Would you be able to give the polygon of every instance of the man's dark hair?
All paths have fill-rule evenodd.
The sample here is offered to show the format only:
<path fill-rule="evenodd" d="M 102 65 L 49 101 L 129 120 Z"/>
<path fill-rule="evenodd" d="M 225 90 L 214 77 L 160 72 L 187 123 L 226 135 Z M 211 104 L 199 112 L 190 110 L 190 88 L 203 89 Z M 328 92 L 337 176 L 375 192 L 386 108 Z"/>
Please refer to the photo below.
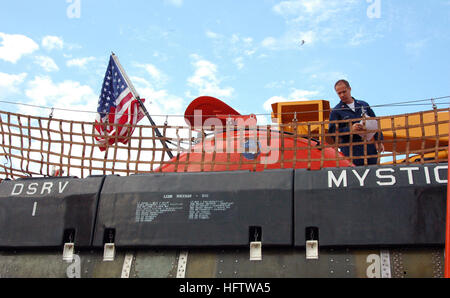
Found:
<path fill-rule="evenodd" d="M 341 84 L 341 83 L 345 84 L 348 88 L 351 88 L 349 82 L 347 80 L 341 79 L 343 80 L 338 80 L 340 81 L 336 82 L 335 87 L 336 90 L 337 85 Z"/>

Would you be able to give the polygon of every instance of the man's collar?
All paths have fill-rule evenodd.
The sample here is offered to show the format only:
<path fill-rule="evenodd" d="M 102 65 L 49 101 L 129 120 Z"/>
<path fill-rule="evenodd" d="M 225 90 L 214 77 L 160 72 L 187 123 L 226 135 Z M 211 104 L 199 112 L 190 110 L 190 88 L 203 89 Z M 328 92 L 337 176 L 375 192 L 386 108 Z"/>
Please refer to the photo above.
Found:
<path fill-rule="evenodd" d="M 355 105 L 356 108 L 356 104 L 359 104 L 357 100 L 353 97 L 352 96 L 353 102 Z M 344 107 L 348 107 L 348 104 L 344 103 L 346 102 L 341 101 L 342 106 Z"/>

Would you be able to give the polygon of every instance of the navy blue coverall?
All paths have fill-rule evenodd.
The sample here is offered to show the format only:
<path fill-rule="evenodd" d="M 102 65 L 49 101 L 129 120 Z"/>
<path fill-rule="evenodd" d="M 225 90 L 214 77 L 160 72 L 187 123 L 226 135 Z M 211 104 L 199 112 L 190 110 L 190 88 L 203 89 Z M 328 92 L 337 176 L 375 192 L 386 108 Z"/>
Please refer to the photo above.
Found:
<path fill-rule="evenodd" d="M 332 111 L 330 115 L 330 121 L 336 121 L 350 119 L 359 119 L 363 117 L 363 108 L 369 117 L 376 117 L 376 115 L 367 103 L 363 101 L 354 99 L 355 105 L 355 112 L 346 104 L 341 101 Z M 357 133 L 352 135 L 348 135 L 340 136 L 339 144 L 350 143 L 351 137 L 353 143 L 363 142 L 363 139 Z M 353 121 L 355 122 L 341 123 L 338 124 L 340 133 L 346 133 L 350 132 L 350 126 L 361 121 Z M 364 145 L 353 145 L 353 156 L 364 156 Z M 367 144 L 367 155 L 377 155 L 377 150 L 375 144 Z M 341 146 L 340 149 L 345 156 L 350 156 L 350 146 Z M 356 166 L 364 166 L 365 164 L 364 159 L 354 159 L 353 162 Z M 368 158 L 367 163 L 369 165 L 377 164 L 379 158 L 376 157 L 372 158 Z M 329 133 L 336 133 L 336 124 L 330 124 L 329 129 Z M 374 137 L 377 140 L 383 140 L 383 135 L 380 136 L 378 132 Z"/>

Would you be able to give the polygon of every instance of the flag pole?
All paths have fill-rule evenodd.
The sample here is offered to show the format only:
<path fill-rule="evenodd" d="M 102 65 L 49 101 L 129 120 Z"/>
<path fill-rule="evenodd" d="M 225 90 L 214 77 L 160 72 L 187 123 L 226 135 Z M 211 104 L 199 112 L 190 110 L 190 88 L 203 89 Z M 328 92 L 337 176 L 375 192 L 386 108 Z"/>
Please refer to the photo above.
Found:
<path fill-rule="evenodd" d="M 144 113 L 149 120 L 151 124 L 154 128 L 157 136 L 160 140 L 163 146 L 166 150 L 168 154 L 169 158 L 173 159 L 173 155 L 162 135 L 145 107 L 139 95 L 133 85 L 131 81 L 122 67 L 117 56 L 116 56 L 114 52 L 112 52 L 112 56 L 124 78 L 128 84 L 134 96 L 138 101 Z"/>

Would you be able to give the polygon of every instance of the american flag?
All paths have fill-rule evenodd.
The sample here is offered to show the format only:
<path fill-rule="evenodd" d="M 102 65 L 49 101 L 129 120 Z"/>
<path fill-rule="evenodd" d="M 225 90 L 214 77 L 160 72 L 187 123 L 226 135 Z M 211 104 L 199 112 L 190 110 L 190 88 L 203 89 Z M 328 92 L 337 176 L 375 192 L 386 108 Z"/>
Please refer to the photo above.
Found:
<path fill-rule="evenodd" d="M 105 151 L 108 145 L 113 145 L 116 141 L 126 144 L 128 141 L 128 137 L 132 135 L 135 126 L 144 116 L 142 109 L 138 101 L 133 94 L 130 87 L 124 77 L 127 74 L 122 74 L 113 56 L 111 55 L 108 67 L 105 76 L 100 97 L 97 111 L 98 111 L 95 128 L 98 134 L 95 138 L 99 145 L 101 151 Z M 128 124 L 132 125 L 128 127 L 121 127 Z M 117 124 L 121 126 L 115 126 L 111 124 Z"/>

